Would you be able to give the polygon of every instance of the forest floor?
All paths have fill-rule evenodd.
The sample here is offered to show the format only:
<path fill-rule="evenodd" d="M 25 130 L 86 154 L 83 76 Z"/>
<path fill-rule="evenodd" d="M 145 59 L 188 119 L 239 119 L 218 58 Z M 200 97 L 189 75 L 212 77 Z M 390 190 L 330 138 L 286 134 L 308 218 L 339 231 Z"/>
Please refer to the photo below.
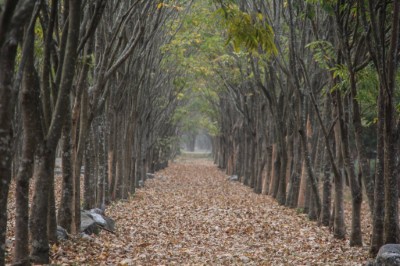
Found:
<path fill-rule="evenodd" d="M 130 200 L 113 203 L 106 211 L 106 215 L 116 220 L 116 230 L 115 235 L 105 231 L 89 237 L 74 237 L 51 247 L 51 256 L 52 264 L 65 265 L 240 265 L 363 265 L 368 259 L 368 247 L 349 247 L 348 240 L 336 240 L 328 228 L 319 226 L 314 222 L 309 221 L 306 215 L 300 213 L 296 210 L 280 206 L 269 196 L 254 194 L 251 189 L 237 182 L 229 182 L 226 175 L 208 160 L 199 158 L 181 160 L 171 164 L 168 168 L 156 173 L 156 178 L 146 181 L 145 187 L 139 190 Z"/>

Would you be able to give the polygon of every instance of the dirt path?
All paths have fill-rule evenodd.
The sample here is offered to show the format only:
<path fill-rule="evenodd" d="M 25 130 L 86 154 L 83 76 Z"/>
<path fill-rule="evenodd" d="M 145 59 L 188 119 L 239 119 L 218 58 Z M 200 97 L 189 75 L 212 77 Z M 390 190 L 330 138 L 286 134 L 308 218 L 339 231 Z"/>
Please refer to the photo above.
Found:
<path fill-rule="evenodd" d="M 367 248 L 349 248 L 347 241 L 335 241 L 327 228 L 318 227 L 314 222 L 309 222 L 305 216 L 278 205 L 269 197 L 254 194 L 250 189 L 236 182 L 229 182 L 224 174 L 209 162 L 202 161 L 172 164 L 167 170 L 157 173 L 157 178 L 147 181 L 145 188 L 141 189 L 131 201 L 115 203 L 108 211 L 108 215 L 116 219 L 117 235 L 104 232 L 97 236 L 83 241 L 72 241 L 53 247 L 53 263 L 71 263 L 69 262 L 92 264 L 153 265 L 244 265 L 335 265 L 357 265 L 367 260 Z"/>

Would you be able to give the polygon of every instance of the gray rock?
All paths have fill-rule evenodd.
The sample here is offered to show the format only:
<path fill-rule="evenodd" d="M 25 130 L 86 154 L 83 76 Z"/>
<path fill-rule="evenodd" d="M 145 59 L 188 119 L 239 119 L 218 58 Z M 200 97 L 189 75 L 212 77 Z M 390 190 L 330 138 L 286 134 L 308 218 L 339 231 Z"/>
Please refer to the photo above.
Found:
<path fill-rule="evenodd" d="M 62 240 L 67 240 L 68 238 L 68 234 L 66 230 L 62 227 L 61 226 L 57 226 L 57 238 L 59 241 Z"/>
<path fill-rule="evenodd" d="M 102 215 L 95 213 L 91 213 L 92 219 L 98 224 L 102 226 L 106 226 L 107 222 L 106 221 L 103 217 Z"/>
<path fill-rule="evenodd" d="M 81 211 L 81 220 L 80 231 L 85 233 L 89 235 L 95 233 L 97 234 L 99 231 L 96 221 L 93 219 L 92 214 L 88 211 Z"/>
<path fill-rule="evenodd" d="M 109 231 L 114 232 L 115 228 L 115 221 L 112 219 L 103 215 L 97 213 L 92 210 L 88 211 L 81 211 L 81 224 L 80 231 L 84 233 L 89 235 L 94 233 L 97 234 L 101 228 Z"/>
<path fill-rule="evenodd" d="M 95 209 L 91 209 L 90 212 L 91 213 L 95 213 L 100 215 L 104 215 L 104 210 L 99 208 L 93 208 Z"/>
<path fill-rule="evenodd" d="M 104 216 L 103 215 L 104 220 L 105 218 L 106 224 L 104 227 L 107 229 L 111 231 L 115 231 L 115 221 L 112 219 L 108 217 Z"/>
<path fill-rule="evenodd" d="M 375 265 L 380 266 L 396 266 L 400 265 L 400 244 L 386 244 L 380 248 L 375 261 Z"/>
<path fill-rule="evenodd" d="M 152 179 L 155 178 L 155 174 L 151 173 L 147 173 L 146 176 L 148 179 Z"/>
<path fill-rule="evenodd" d="M 144 187 L 144 183 L 143 180 L 139 180 L 138 185 L 139 189 L 140 188 Z"/>
<path fill-rule="evenodd" d="M 229 176 L 228 179 L 230 181 L 234 182 L 235 181 L 239 181 L 239 179 L 237 175 L 231 175 L 233 176 Z"/>

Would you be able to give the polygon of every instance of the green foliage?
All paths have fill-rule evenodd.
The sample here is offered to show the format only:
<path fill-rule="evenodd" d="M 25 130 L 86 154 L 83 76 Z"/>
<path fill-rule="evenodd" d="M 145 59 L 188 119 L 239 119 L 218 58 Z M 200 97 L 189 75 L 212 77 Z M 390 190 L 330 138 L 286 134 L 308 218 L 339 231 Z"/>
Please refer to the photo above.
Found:
<path fill-rule="evenodd" d="M 272 27 L 267 23 L 267 19 L 260 13 L 254 13 L 250 14 L 246 12 L 241 11 L 237 5 L 233 4 L 229 4 L 217 10 L 216 14 L 220 19 L 227 30 L 228 39 L 226 43 L 232 42 L 235 51 L 238 52 L 243 48 L 253 53 L 258 52 L 260 48 L 269 55 L 277 55 L 277 49 L 274 42 L 274 33 Z"/>
<path fill-rule="evenodd" d="M 361 109 L 362 113 L 362 121 L 365 126 L 368 126 L 377 122 L 377 107 L 376 103 L 378 98 L 378 90 L 379 84 L 378 75 L 375 68 L 368 66 L 362 70 L 357 73 L 357 87 L 358 91 L 357 95 L 357 99 L 360 104 Z"/>
<path fill-rule="evenodd" d="M 334 63 L 336 58 L 336 54 L 333 46 L 330 42 L 322 40 L 317 40 L 306 45 L 306 48 L 309 48 L 313 53 L 313 58 L 318 64 L 322 69 L 331 70 L 331 67 Z"/>
<path fill-rule="evenodd" d="M 346 91 L 348 89 L 350 85 L 349 80 L 349 74 L 346 66 L 344 65 L 339 64 L 329 69 L 332 72 L 333 76 L 333 77 L 336 81 L 335 85 L 331 88 L 331 90 L 332 92 L 336 90 Z"/>
<path fill-rule="evenodd" d="M 225 40 L 223 36 L 224 29 L 214 14 L 213 7 L 206 1 L 195 1 L 188 12 L 181 12 L 178 19 L 171 21 L 165 28 L 172 38 L 170 42 L 161 49 L 164 55 L 162 64 L 166 72 L 175 72 L 176 76 L 172 82 L 176 89 L 177 93 L 176 95 L 179 105 L 174 114 L 173 119 L 173 123 L 178 126 L 182 134 L 190 135 L 206 131 L 209 135 L 214 135 L 218 134 L 218 119 L 217 110 L 215 104 L 218 100 L 218 94 L 220 87 L 221 81 L 216 81 L 218 76 L 217 71 L 221 71 L 221 66 L 226 63 L 230 65 L 234 63 L 231 56 L 226 53 L 228 48 L 225 44 Z M 162 8 L 169 8 L 163 5 Z"/>
<path fill-rule="evenodd" d="M 307 3 L 312 5 L 316 5 L 319 4 L 324 11 L 328 14 L 333 15 L 334 11 L 334 8 L 337 3 L 337 1 L 333 0 L 306 0 Z"/>

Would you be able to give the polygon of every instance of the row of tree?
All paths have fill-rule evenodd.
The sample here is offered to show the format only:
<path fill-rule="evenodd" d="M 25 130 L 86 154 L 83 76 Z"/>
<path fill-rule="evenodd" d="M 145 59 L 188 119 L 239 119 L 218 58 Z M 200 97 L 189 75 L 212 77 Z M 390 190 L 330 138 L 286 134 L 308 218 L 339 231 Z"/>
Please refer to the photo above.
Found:
<path fill-rule="evenodd" d="M 201 127 L 208 129 L 213 138 L 214 161 L 230 175 L 237 174 L 243 183 L 253 188 L 255 192 L 271 195 L 282 205 L 303 210 L 312 219 L 318 219 L 324 226 L 332 226 L 334 236 L 342 240 L 347 237 L 344 215 L 344 203 L 347 190 L 351 193 L 352 217 L 349 237 L 351 246 L 363 245 L 361 226 L 361 209 L 364 193 L 368 201 L 373 231 L 370 242 L 370 253 L 374 256 L 383 243 L 399 243 L 398 202 L 399 115 L 397 111 L 400 73 L 398 65 L 400 54 L 399 1 L 376 1 L 372 0 L 332 1 L 319 0 L 293 1 L 272 0 L 268 1 L 226 0 L 210 3 L 194 3 L 175 39 L 180 42 L 168 44 L 180 64 L 186 71 L 185 80 L 191 89 L 187 91 L 188 101 L 200 105 L 197 109 L 203 114 Z"/>
<path fill-rule="evenodd" d="M 225 50 L 228 60 L 215 62 L 214 67 L 225 89 L 220 91 L 218 106 L 220 133 L 215 139 L 214 154 L 216 163 L 230 174 L 238 174 L 243 183 L 253 188 L 255 192 L 272 195 L 280 204 L 304 210 L 311 219 L 319 219 L 324 226 L 332 225 L 335 238 L 345 238 L 344 205 L 345 184 L 350 188 L 352 207 L 352 220 L 350 230 L 350 246 L 363 245 L 361 229 L 361 207 L 364 187 L 373 223 L 370 251 L 373 256 L 384 243 L 399 243 L 398 200 L 399 117 L 397 110 L 400 72 L 398 66 L 400 54 L 399 1 L 366 1 L 362 0 L 346 1 L 255 1 L 220 1 L 220 14 L 233 48 Z"/>
<path fill-rule="evenodd" d="M 179 16 L 180 7 L 173 2 L 130 0 L 87 0 L 9 0 L 0 2 L 0 175 L 0 266 L 5 263 L 7 216 L 7 202 L 12 176 L 15 180 L 16 215 L 14 251 L 14 264 L 27 266 L 31 263 L 49 263 L 49 243 L 56 242 L 56 225 L 60 225 L 69 232 L 79 232 L 81 208 L 101 207 L 113 200 L 126 198 L 134 192 L 140 181 L 144 182 L 147 173 L 164 166 L 176 138 L 176 127 L 171 115 L 177 107 L 182 104 L 177 96 L 181 89 L 174 80 L 181 74 L 167 64 L 162 47 L 171 40 L 174 30 L 167 22 Z M 60 204 L 56 206 L 54 191 L 54 173 L 56 157 L 62 157 L 62 190 Z M 33 195 L 30 195 L 30 183 L 33 183 Z M 80 192 L 82 185 L 84 191 L 82 200 Z M 81 181 L 81 170 L 84 177 Z"/>
<path fill-rule="evenodd" d="M 243 183 L 253 188 L 255 192 L 272 195 L 280 204 L 303 210 L 312 219 L 319 219 L 323 225 L 332 225 L 336 238 L 345 238 L 344 203 L 346 184 L 350 189 L 352 202 L 351 245 L 362 245 L 361 222 L 362 197 L 365 190 L 372 220 L 371 254 L 375 254 L 382 244 L 399 242 L 398 213 L 398 116 L 397 109 L 399 42 L 399 0 L 358 0 L 346 1 L 310 0 L 304 1 L 262 0 L 168 1 L 121 0 L 7 0 L 0 3 L 0 263 L 4 264 L 7 217 L 7 203 L 11 180 L 15 179 L 16 215 L 14 264 L 49 263 L 49 243 L 56 241 L 56 224 L 73 233 L 79 230 L 81 208 L 101 207 L 111 201 L 128 197 L 146 177 L 146 173 L 163 167 L 170 154 L 177 154 L 178 137 L 195 135 L 200 130 L 206 130 L 213 138 L 214 161 L 229 174 L 237 174 Z M 60 203 L 56 207 L 54 191 L 54 173 L 56 157 L 62 157 L 62 192 Z M 33 195 L 28 194 L 33 182 Z M 82 185 L 84 191 L 82 200 L 80 194 Z"/>

